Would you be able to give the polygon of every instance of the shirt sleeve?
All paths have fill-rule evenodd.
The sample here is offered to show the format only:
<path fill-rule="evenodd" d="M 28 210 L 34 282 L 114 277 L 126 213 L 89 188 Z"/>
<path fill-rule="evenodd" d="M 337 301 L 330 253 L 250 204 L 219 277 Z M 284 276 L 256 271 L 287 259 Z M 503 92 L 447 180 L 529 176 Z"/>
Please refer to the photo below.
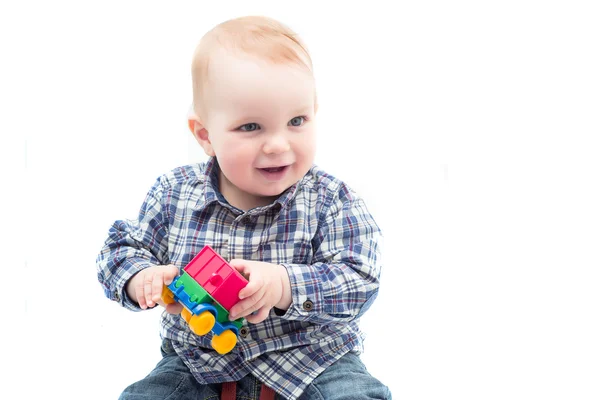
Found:
<path fill-rule="evenodd" d="M 125 285 L 132 276 L 143 269 L 153 265 L 164 265 L 169 263 L 167 237 L 168 227 L 163 210 L 162 201 L 164 189 L 159 179 L 149 191 L 142 206 L 137 220 L 118 220 L 109 228 L 108 236 L 96 261 L 98 278 L 108 298 L 131 310 L 140 311 L 139 305 L 128 297 L 125 290 Z"/>
<path fill-rule="evenodd" d="M 317 233 L 312 241 L 314 254 L 311 265 L 295 264 L 283 264 L 289 274 L 292 291 L 292 304 L 281 318 L 291 319 L 323 324 L 347 322 L 358 318 L 366 312 L 377 296 L 381 271 L 380 258 L 381 232 L 363 201 L 346 186 L 342 186 L 338 192 L 332 196 L 323 216 Z"/>

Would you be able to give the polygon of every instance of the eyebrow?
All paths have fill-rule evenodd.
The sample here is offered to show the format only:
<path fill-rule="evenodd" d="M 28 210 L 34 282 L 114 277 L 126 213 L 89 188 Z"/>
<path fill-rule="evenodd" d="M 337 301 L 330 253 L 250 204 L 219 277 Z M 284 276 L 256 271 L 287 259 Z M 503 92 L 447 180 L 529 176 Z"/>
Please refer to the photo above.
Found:
<path fill-rule="evenodd" d="M 306 105 L 300 108 L 296 109 L 294 115 L 297 115 L 302 114 L 309 110 L 314 109 L 314 103 L 311 108 L 311 105 Z"/>
<path fill-rule="evenodd" d="M 256 115 L 245 115 L 244 117 L 236 119 L 234 124 L 232 124 L 236 127 L 259 120 Z M 311 110 L 314 106 L 311 107 L 311 105 L 307 105 L 299 108 L 296 108 L 292 114 L 291 112 L 292 117 L 291 118 L 307 113 L 307 111 Z"/>

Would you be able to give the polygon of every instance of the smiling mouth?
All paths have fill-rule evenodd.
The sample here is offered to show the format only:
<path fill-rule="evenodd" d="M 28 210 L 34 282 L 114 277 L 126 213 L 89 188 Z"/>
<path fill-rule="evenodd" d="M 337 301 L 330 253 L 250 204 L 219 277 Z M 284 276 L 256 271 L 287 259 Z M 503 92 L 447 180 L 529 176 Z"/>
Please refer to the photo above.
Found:
<path fill-rule="evenodd" d="M 281 166 L 281 167 L 263 168 L 261 168 L 261 170 L 272 173 L 283 171 L 286 167 L 287 166 Z"/>

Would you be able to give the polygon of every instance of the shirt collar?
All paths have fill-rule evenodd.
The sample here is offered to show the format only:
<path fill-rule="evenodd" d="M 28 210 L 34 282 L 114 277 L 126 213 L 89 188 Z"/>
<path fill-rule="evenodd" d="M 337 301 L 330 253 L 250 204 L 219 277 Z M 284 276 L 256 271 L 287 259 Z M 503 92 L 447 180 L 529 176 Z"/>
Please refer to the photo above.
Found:
<path fill-rule="evenodd" d="M 204 183 L 204 191 L 203 196 L 200 196 L 193 210 L 199 210 L 214 202 L 219 202 L 225 205 L 226 201 L 218 189 L 218 170 L 219 172 L 218 164 L 215 157 L 210 157 L 202 171 L 202 177 L 201 179 Z"/>
<path fill-rule="evenodd" d="M 203 179 L 205 183 L 204 197 L 200 197 L 194 209 L 199 210 L 211 203 L 217 202 L 224 206 L 238 211 L 243 213 L 243 211 L 231 206 L 224 197 L 219 190 L 219 176 L 220 168 L 215 157 L 210 157 L 205 165 Z M 265 211 L 273 207 L 281 209 L 285 209 L 294 198 L 297 192 L 299 187 L 306 178 L 306 176 L 287 189 L 271 204 L 251 210 L 252 213 Z"/>

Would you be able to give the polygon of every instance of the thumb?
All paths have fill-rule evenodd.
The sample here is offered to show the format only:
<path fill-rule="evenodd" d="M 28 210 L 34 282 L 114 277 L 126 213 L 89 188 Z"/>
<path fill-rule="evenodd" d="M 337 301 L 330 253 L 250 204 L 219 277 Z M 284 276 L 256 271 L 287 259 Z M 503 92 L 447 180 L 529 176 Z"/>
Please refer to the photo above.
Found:
<path fill-rule="evenodd" d="M 166 311 L 171 314 L 178 314 L 183 310 L 183 306 L 178 302 L 174 302 L 176 303 L 168 304 L 166 306 Z"/>
<path fill-rule="evenodd" d="M 173 280 L 179 273 L 179 268 L 171 264 L 166 266 L 166 270 L 163 276 L 163 281 L 165 285 L 167 285 L 171 284 Z"/>
<path fill-rule="evenodd" d="M 241 273 L 244 273 L 246 270 L 246 265 L 245 260 L 241 259 L 234 259 L 229 262 L 230 266 L 234 268 L 236 270 Z"/>

